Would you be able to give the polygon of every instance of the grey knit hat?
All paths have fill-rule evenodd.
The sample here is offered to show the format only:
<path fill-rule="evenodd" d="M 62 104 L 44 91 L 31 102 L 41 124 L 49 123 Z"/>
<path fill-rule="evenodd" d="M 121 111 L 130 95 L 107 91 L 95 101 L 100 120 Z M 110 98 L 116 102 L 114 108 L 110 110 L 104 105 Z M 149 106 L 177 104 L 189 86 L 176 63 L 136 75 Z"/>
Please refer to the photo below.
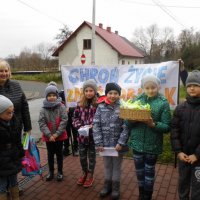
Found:
<path fill-rule="evenodd" d="M 52 85 L 57 87 L 57 83 L 53 81 L 52 81 L 48 83 L 48 86 Z"/>
<path fill-rule="evenodd" d="M 90 87 L 94 89 L 95 93 L 97 93 L 97 86 L 96 82 L 92 79 L 90 79 L 86 81 L 83 83 L 83 91 L 88 87 Z"/>
<path fill-rule="evenodd" d="M 0 114 L 7 110 L 10 106 L 13 106 L 13 103 L 10 101 L 11 100 L 6 97 L 2 95 L 0 95 Z"/>
<path fill-rule="evenodd" d="M 200 71 L 199 70 L 195 70 L 190 73 L 189 74 L 186 80 L 186 87 L 187 87 L 192 84 L 200 86 Z"/>
<path fill-rule="evenodd" d="M 160 86 L 160 81 L 156 76 L 152 74 L 149 74 L 147 75 L 143 77 L 142 76 L 141 83 L 141 87 L 144 88 L 144 85 L 148 82 L 152 82 L 156 84 L 158 86 Z"/>
<path fill-rule="evenodd" d="M 57 95 L 58 98 L 58 90 L 56 86 L 54 85 L 50 85 L 46 87 L 45 92 L 45 96 L 47 99 L 48 94 L 52 93 Z"/>

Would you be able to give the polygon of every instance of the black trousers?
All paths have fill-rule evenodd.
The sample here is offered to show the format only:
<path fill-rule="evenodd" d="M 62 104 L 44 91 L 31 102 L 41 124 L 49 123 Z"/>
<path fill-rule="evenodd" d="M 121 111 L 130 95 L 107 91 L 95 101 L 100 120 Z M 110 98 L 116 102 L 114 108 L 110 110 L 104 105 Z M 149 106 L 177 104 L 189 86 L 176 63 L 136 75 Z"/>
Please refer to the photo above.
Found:
<path fill-rule="evenodd" d="M 72 147 L 74 151 L 77 151 L 78 149 L 78 142 L 77 138 L 78 134 L 77 130 L 73 127 L 70 121 L 68 121 L 66 129 L 68 136 L 69 137 L 65 140 L 64 141 L 64 146 L 65 150 L 69 151 L 70 141 L 71 139 L 72 143 Z"/>
<path fill-rule="evenodd" d="M 63 171 L 63 152 L 62 154 L 63 141 L 58 141 L 54 142 L 46 142 L 46 143 L 48 158 L 49 171 L 54 172 L 54 154 L 56 154 L 57 163 L 58 171 L 58 172 L 62 173 Z"/>
<path fill-rule="evenodd" d="M 66 151 L 69 151 L 70 141 L 71 139 L 72 143 L 73 144 L 71 144 L 74 151 L 77 151 L 78 149 L 78 141 L 77 139 L 78 135 L 78 131 L 73 127 L 72 123 L 72 119 L 74 111 L 75 108 L 69 108 L 68 119 L 68 120 L 67 124 L 66 129 L 68 136 L 69 137 L 65 140 L 64 141 L 64 147 Z"/>
<path fill-rule="evenodd" d="M 178 187 L 179 192 L 179 196 L 180 200 L 199 200 L 200 198 L 200 161 L 197 162 L 193 164 L 192 165 L 182 161 L 179 161 L 178 165 L 179 175 L 179 189 Z"/>

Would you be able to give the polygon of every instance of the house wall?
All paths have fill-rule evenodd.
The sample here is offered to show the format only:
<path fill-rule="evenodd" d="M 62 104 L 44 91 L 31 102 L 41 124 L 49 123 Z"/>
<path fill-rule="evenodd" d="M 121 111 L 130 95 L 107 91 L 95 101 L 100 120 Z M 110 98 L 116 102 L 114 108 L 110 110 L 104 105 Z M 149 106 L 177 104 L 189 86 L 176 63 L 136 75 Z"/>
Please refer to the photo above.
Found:
<path fill-rule="evenodd" d="M 65 45 L 64 49 L 59 52 L 59 68 L 63 65 L 68 65 L 73 66 L 82 65 L 81 62 L 81 57 L 82 53 L 84 53 L 86 57 L 86 61 L 84 65 L 91 65 L 91 49 L 89 50 L 83 50 L 83 39 L 91 39 L 92 37 L 92 32 L 90 28 L 86 26 L 85 25 L 78 33 L 75 37 L 74 37 Z M 118 57 L 118 52 L 116 51 L 109 45 L 100 37 L 96 34 L 95 43 L 95 65 L 105 65 L 103 66 L 110 65 L 122 64 L 122 60 L 125 60 L 125 64 L 136 64 L 136 60 L 137 60 L 137 64 L 144 63 L 143 59 L 139 58 L 135 59 L 124 57 L 122 58 Z"/>

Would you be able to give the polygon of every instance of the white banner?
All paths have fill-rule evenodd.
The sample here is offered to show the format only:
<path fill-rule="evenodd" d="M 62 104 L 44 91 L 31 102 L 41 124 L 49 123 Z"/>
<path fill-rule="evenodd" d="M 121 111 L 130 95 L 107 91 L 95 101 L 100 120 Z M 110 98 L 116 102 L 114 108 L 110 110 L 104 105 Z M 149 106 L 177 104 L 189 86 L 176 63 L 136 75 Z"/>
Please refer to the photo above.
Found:
<path fill-rule="evenodd" d="M 108 82 L 115 82 L 119 84 L 122 89 L 122 93 L 121 98 L 125 99 L 131 99 L 142 92 L 141 85 L 141 79 L 144 75 L 149 74 L 153 74 L 157 76 L 161 81 L 161 88 L 160 92 L 165 95 L 168 100 L 172 109 L 177 105 L 178 95 L 178 88 L 179 76 L 178 78 L 179 70 L 179 63 L 176 61 L 169 61 L 165 62 L 153 64 L 124 65 L 116 66 L 68 66 L 62 65 L 61 70 L 62 76 L 66 102 L 68 107 L 76 106 L 82 92 L 82 88 L 83 82 L 89 79 L 93 79 L 97 82 L 99 95 L 103 95 L 105 86 Z"/>

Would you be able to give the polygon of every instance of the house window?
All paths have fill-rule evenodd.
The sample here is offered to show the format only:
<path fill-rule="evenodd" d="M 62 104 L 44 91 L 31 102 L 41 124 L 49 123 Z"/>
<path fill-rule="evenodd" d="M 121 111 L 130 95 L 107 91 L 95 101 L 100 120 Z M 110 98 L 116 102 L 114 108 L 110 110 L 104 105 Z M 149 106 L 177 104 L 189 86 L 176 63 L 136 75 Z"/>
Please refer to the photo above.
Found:
<path fill-rule="evenodd" d="M 136 65 L 138 63 L 136 59 L 135 62 Z"/>
<path fill-rule="evenodd" d="M 122 60 L 122 65 L 125 65 L 125 60 Z"/>
<path fill-rule="evenodd" d="M 84 39 L 83 42 L 83 48 L 84 50 L 89 49 L 91 49 L 91 39 Z"/>

